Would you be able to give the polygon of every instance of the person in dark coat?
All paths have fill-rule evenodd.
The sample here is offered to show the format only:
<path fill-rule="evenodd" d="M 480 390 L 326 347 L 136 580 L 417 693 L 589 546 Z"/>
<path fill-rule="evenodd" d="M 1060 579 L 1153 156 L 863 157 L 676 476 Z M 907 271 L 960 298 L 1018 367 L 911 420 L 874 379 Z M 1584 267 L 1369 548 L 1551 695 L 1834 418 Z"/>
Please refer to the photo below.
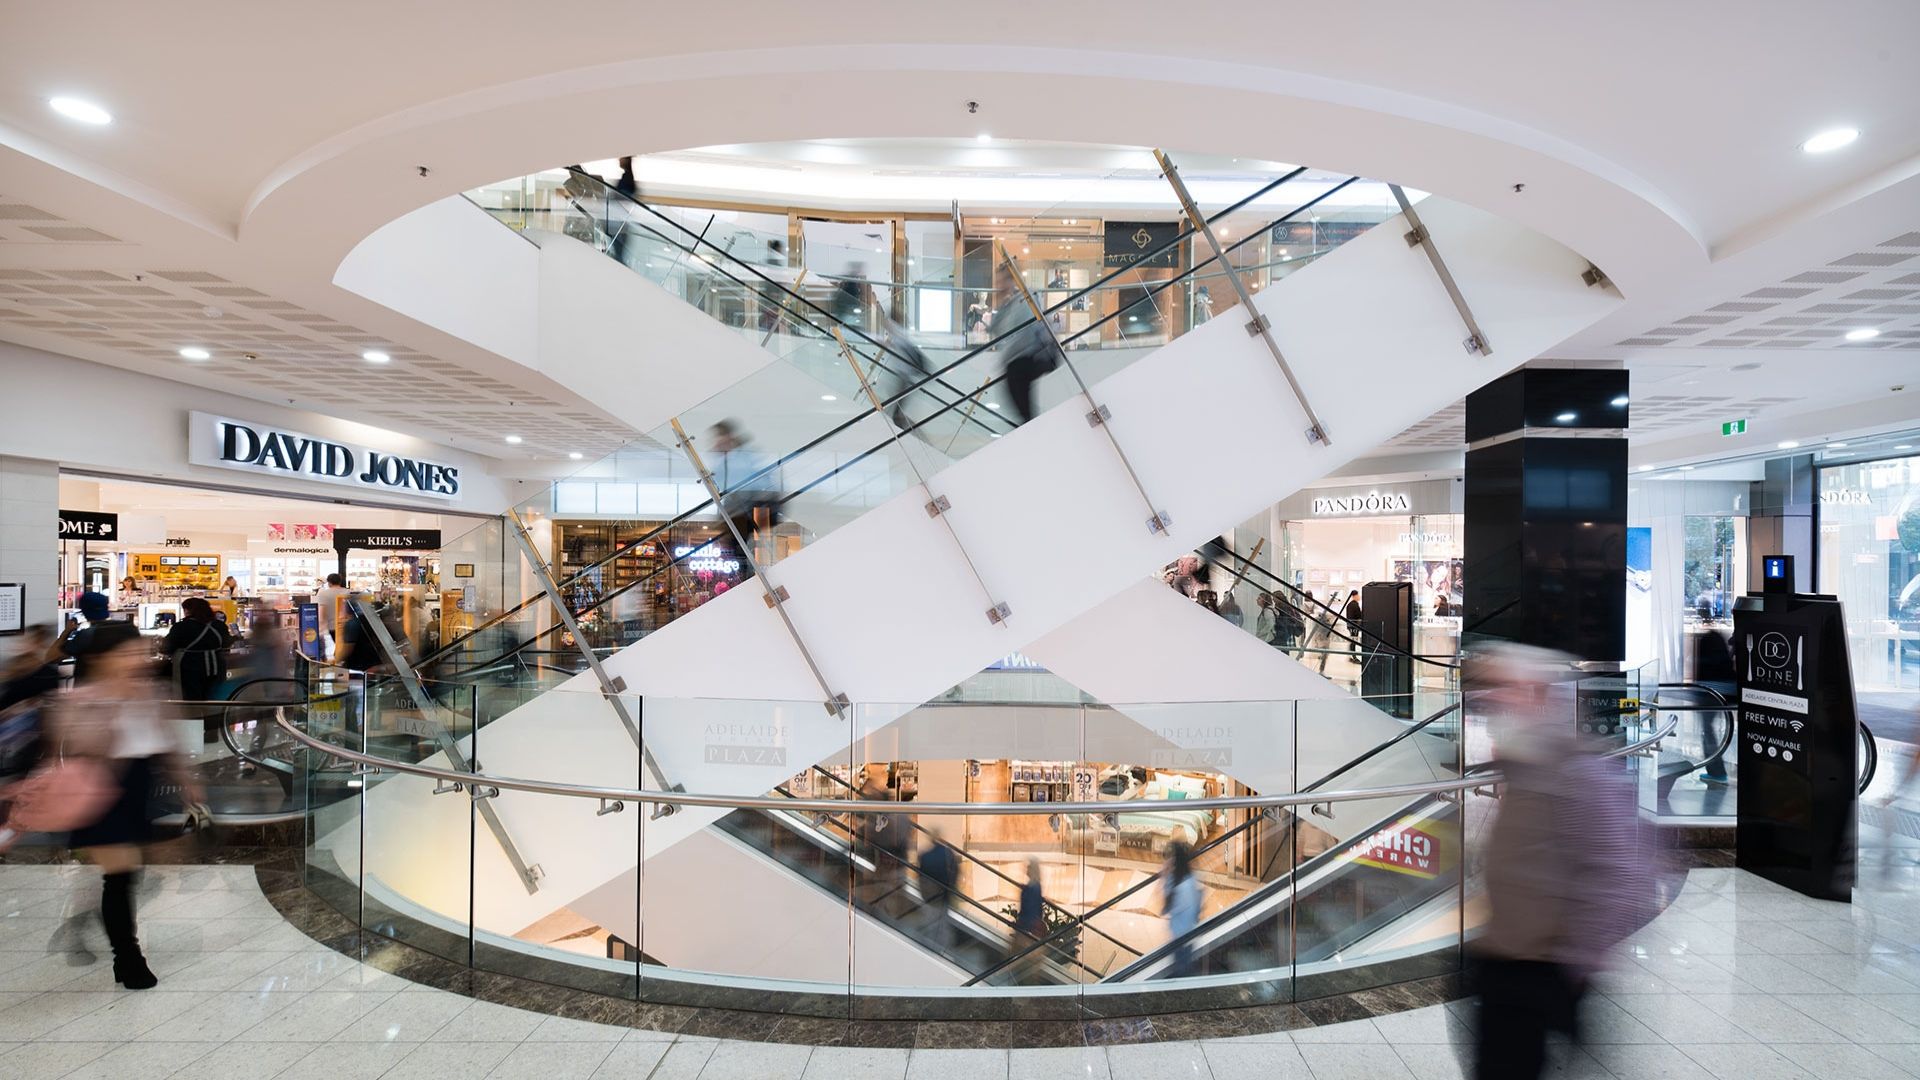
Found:
<path fill-rule="evenodd" d="M 929 830 L 930 847 L 920 856 L 918 864 L 919 882 L 928 926 L 937 941 L 947 943 L 952 941 L 952 924 L 949 915 L 958 878 L 958 861 L 953 851 L 940 837 L 936 830 Z"/>
<path fill-rule="evenodd" d="M 1695 681 L 1716 691 L 1729 703 L 1737 700 L 1737 667 L 1728 635 L 1706 623 L 1712 618 L 1712 603 L 1702 600 L 1695 610 L 1703 624 L 1694 641 Z M 1721 725 L 1731 722 L 1731 713 L 1700 713 L 1702 720 L 1704 749 L 1710 752 L 1719 745 Z M 1714 753 L 1706 763 L 1701 778 L 1710 784 L 1725 786 L 1729 781 L 1724 753 Z"/>
<path fill-rule="evenodd" d="M 182 615 L 161 642 L 161 652 L 172 660 L 174 687 L 180 700 L 191 702 L 209 701 L 215 688 L 225 681 L 227 674 L 227 652 L 233 642 L 232 634 L 224 622 L 216 618 L 212 607 L 205 598 L 191 597 L 181 602 Z M 203 715 L 204 742 L 209 744 L 218 741 L 217 732 L 222 710 L 209 708 Z"/>
<path fill-rule="evenodd" d="M 104 594 L 89 591 L 81 595 L 77 605 L 89 625 L 81 629 L 71 619 L 60 643 L 61 652 L 75 660 L 74 681 L 76 686 L 86 684 L 93 676 L 93 658 L 139 636 L 139 630 L 131 620 L 110 619 L 110 601 Z"/>

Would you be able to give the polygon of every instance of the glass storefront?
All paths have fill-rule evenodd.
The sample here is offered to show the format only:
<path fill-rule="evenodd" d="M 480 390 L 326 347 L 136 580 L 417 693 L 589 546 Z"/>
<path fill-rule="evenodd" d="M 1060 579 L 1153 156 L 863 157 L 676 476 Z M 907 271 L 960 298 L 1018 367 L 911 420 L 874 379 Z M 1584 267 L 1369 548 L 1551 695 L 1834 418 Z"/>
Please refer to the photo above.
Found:
<path fill-rule="evenodd" d="M 1868 691 L 1920 690 L 1920 454 L 1856 463 L 1822 465 L 1818 474 L 1818 591 L 1836 595 L 1843 603 L 1857 689 Z"/>

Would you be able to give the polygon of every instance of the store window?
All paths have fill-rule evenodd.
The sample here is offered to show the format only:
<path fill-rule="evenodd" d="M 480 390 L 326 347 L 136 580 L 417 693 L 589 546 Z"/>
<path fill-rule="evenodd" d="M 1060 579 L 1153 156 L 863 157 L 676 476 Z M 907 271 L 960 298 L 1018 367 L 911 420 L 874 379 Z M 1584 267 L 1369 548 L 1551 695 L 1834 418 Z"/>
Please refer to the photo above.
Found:
<path fill-rule="evenodd" d="M 1920 690 L 1920 455 L 1820 468 L 1818 480 L 1818 591 L 1837 595 L 1844 608 L 1855 678 L 1860 689 L 1869 691 Z"/>

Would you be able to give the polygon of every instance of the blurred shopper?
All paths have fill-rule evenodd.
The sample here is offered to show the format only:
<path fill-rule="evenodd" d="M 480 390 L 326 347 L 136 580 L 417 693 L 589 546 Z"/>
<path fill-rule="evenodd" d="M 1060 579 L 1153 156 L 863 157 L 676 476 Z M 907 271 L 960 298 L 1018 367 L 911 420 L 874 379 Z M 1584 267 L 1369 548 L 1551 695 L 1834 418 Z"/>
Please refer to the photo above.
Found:
<path fill-rule="evenodd" d="M 156 839 L 153 822 L 161 812 L 156 793 L 165 780 L 177 785 L 191 817 L 204 814 L 204 797 L 168 735 L 163 685 L 152 677 L 144 648 L 128 641 L 97 657 L 100 677 L 60 698 L 54 731 L 63 755 L 105 762 L 118 787 L 97 819 L 73 829 L 68 845 L 101 869 L 103 876 L 101 916 L 112 951 L 114 980 L 129 989 L 147 989 L 158 983 L 140 951 L 134 913 L 134 877 L 144 861 L 143 846 Z"/>
<path fill-rule="evenodd" d="M 918 863 L 919 887 L 922 898 L 925 924 L 935 941 L 944 946 L 953 942 L 953 926 L 950 914 L 958 879 L 958 860 L 952 848 L 944 842 L 937 828 L 927 828 L 929 846 L 920 856 Z"/>
<path fill-rule="evenodd" d="M 1245 616 L 1236 599 L 1233 590 L 1229 589 L 1225 593 L 1220 602 L 1218 614 L 1236 627 L 1244 627 Z"/>
<path fill-rule="evenodd" d="M 1027 880 L 1020 888 L 1014 928 L 1017 932 L 1037 941 L 1045 938 L 1047 932 L 1044 895 L 1042 884 L 1042 865 L 1038 856 L 1030 856 L 1026 866 Z M 1016 948 L 1025 948 L 1024 944 L 1016 942 Z"/>
<path fill-rule="evenodd" d="M 1175 945 L 1169 967 L 1169 976 L 1177 978 L 1193 973 L 1193 952 L 1189 934 L 1198 926 L 1203 898 L 1201 886 L 1193 872 L 1191 850 L 1184 841 L 1174 839 L 1169 846 L 1168 859 L 1162 871 L 1162 912 L 1168 918 L 1170 938 Z"/>
<path fill-rule="evenodd" d="M 1014 285 L 1009 284 L 1002 292 L 993 316 L 989 332 L 990 340 L 998 340 L 1003 361 L 1006 389 L 1019 423 L 1025 423 L 1035 415 L 1032 387 L 1039 378 L 1055 369 L 1059 362 L 1058 350 L 1045 326 L 1034 317 L 1031 305 Z"/>
<path fill-rule="evenodd" d="M 1342 614 L 1348 639 L 1348 649 L 1350 656 L 1357 659 L 1361 654 L 1360 638 L 1362 607 L 1358 590 L 1350 590 Z"/>
<path fill-rule="evenodd" d="M 1309 623 L 1302 658 L 1304 663 L 1306 653 L 1312 653 L 1316 661 L 1318 672 L 1324 675 L 1331 647 L 1331 626 L 1334 619 L 1334 605 L 1338 603 L 1338 593 L 1336 589 L 1329 593 L 1327 606 L 1321 611 L 1305 611 Z"/>
<path fill-rule="evenodd" d="M 910 390 L 925 381 L 931 370 L 927 357 L 914 341 L 905 327 L 883 313 L 880 318 L 880 339 L 894 355 L 885 359 L 879 369 L 889 373 L 888 386 L 875 388 L 882 399 L 897 398 L 890 415 L 895 425 L 904 433 L 913 424 L 905 406 Z"/>
<path fill-rule="evenodd" d="M 337 659 L 338 640 L 346 613 L 346 603 L 349 595 L 342 574 L 332 573 L 326 576 L 324 585 L 314 595 L 313 600 L 318 610 L 318 619 L 324 647 L 320 653 L 324 659 Z"/>
<path fill-rule="evenodd" d="M 842 277 L 835 283 L 831 309 L 833 316 L 844 325 L 857 328 L 865 325 L 867 311 L 873 295 L 871 287 L 867 279 L 865 265 L 861 263 L 852 263 L 846 268 Z"/>
<path fill-rule="evenodd" d="M 1299 648 L 1300 642 L 1305 630 L 1305 622 L 1302 612 L 1289 601 L 1276 595 L 1273 604 L 1276 626 L 1276 644 L 1297 659 L 1303 656 Z"/>
<path fill-rule="evenodd" d="M 1257 609 L 1254 631 L 1256 638 L 1270 645 L 1279 646 L 1279 632 L 1275 599 L 1271 593 L 1261 592 L 1256 597 Z"/>
<path fill-rule="evenodd" d="M 751 447 L 752 438 L 731 419 L 721 419 L 708 429 L 713 453 L 706 463 L 720 496 L 720 508 L 749 549 L 745 554 L 758 566 L 765 565 L 767 552 L 756 538 L 779 523 L 780 499 L 777 489 L 778 468 Z"/>
<path fill-rule="evenodd" d="M 1703 601 L 1695 608 L 1702 624 L 1694 641 L 1695 681 L 1719 694 L 1729 704 L 1737 702 L 1737 668 L 1729 635 L 1708 623 L 1712 616 L 1712 604 Z M 1700 777 L 1710 785 L 1725 786 L 1729 781 L 1724 752 L 1715 752 L 1720 745 L 1722 725 L 1732 723 L 1731 712 L 1705 712 L 1696 714 L 1701 717 L 1703 752 L 1710 755 Z"/>
<path fill-rule="evenodd" d="M 59 656 L 58 639 L 51 624 L 40 624 L 26 628 L 0 665 L 0 785 L 26 775 L 39 763 L 42 754 L 45 713 L 51 694 L 58 689 L 60 678 L 55 663 Z M 0 804 L 0 822 L 5 822 L 5 807 Z"/>
<path fill-rule="evenodd" d="M 1473 969 L 1480 996 L 1476 1072 L 1477 1080 L 1524 1080 L 1542 1075 L 1549 1033 L 1576 1036 L 1578 1007 L 1594 974 L 1603 968 L 1613 947 L 1652 913 L 1653 880 L 1638 851 L 1636 802 L 1622 765 L 1579 743 L 1573 728 L 1571 691 L 1561 689 L 1572 658 L 1548 650 L 1496 644 L 1470 660 L 1465 675 L 1476 711 L 1484 715 L 1495 744 L 1495 762 L 1505 777 L 1499 807 L 1486 844 L 1483 873 L 1490 915 L 1473 950 Z"/>
<path fill-rule="evenodd" d="M 227 678 L 227 653 L 234 640 L 224 621 L 216 619 L 212 607 L 203 597 L 189 597 L 181 602 L 181 616 L 160 644 L 160 651 L 172 661 L 173 683 L 179 699 L 189 703 L 211 701 L 214 690 Z M 197 709 L 189 704 L 188 715 L 201 712 L 203 724 L 203 743 L 217 742 L 221 711 L 213 708 Z"/>
<path fill-rule="evenodd" d="M 75 620 L 69 620 L 66 633 L 60 643 L 61 651 L 75 660 L 74 683 L 81 686 L 92 677 L 92 658 L 125 642 L 140 639 L 139 630 L 131 620 L 115 620 L 110 618 L 110 603 L 105 595 L 95 592 L 82 593 L 77 606 L 89 625 L 80 628 Z"/>
<path fill-rule="evenodd" d="M 232 576 L 227 576 L 216 594 L 224 599 L 236 599 L 242 594 L 236 578 Z"/>

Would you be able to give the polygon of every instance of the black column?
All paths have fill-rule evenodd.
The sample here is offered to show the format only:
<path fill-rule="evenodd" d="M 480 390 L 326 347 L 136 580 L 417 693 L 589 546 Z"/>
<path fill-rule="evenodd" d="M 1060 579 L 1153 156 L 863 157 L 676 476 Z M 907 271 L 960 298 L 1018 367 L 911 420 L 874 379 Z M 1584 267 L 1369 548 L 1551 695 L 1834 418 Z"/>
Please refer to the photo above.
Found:
<path fill-rule="evenodd" d="M 1624 660 L 1625 647 L 1628 373 L 1622 370 L 1524 368 L 1469 394 L 1466 402 L 1465 537 L 1463 647 L 1486 637 L 1557 649 L 1586 660 Z"/>

